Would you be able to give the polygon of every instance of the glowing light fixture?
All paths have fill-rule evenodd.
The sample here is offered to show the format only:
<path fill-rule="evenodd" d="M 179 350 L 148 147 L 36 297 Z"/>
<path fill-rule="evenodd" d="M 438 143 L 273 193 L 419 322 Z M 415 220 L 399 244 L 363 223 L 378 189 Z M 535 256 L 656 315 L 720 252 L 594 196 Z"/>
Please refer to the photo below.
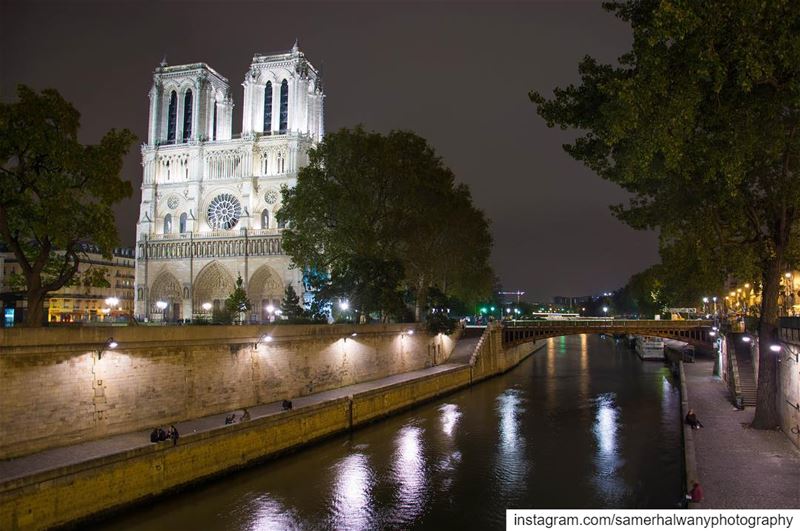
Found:
<path fill-rule="evenodd" d="M 742 337 L 742 341 L 747 343 L 751 342 L 751 337 L 746 335 Z"/>
<path fill-rule="evenodd" d="M 769 347 L 772 352 L 779 352 L 783 349 L 782 348 L 780 345 L 777 344 L 773 344 Z"/>

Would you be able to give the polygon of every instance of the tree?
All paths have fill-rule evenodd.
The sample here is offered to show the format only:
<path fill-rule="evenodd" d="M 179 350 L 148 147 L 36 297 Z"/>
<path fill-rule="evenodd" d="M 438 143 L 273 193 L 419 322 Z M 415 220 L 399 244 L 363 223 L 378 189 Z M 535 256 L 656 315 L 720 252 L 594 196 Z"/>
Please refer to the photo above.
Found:
<path fill-rule="evenodd" d="M 124 156 L 136 138 L 128 129 L 109 131 L 97 145 L 82 145 L 78 140 L 79 112 L 55 90 L 44 90 L 40 94 L 22 85 L 18 87 L 18 101 L 14 103 L 0 103 L 0 238 L 15 255 L 24 277 L 27 302 L 26 325 L 35 327 L 43 325 L 43 303 L 48 293 L 71 283 L 85 257 L 82 250 L 89 243 L 97 245 L 106 257 L 119 242 L 111 205 L 131 195 L 131 184 L 120 177 Z"/>
<path fill-rule="evenodd" d="M 285 293 L 280 305 L 281 312 L 285 319 L 292 321 L 300 320 L 306 318 L 304 308 L 300 304 L 300 298 L 291 284 L 289 284 L 285 289 Z"/>
<path fill-rule="evenodd" d="M 238 320 L 240 323 L 243 319 L 243 315 L 251 309 L 252 305 L 248 298 L 245 290 L 243 287 L 243 278 L 238 274 L 234 290 L 225 301 L 225 308 L 231 319 Z"/>
<path fill-rule="evenodd" d="M 748 2 L 669 0 L 633 0 L 606 4 L 606 8 L 633 27 L 633 50 L 619 58 L 619 65 L 604 65 L 587 56 L 579 65 L 581 83 L 556 90 L 550 101 L 535 91 L 529 95 L 548 125 L 579 130 L 582 135 L 564 150 L 603 177 L 634 193 L 629 205 L 612 208 L 621 220 L 636 228 L 659 228 L 662 256 L 671 250 L 684 257 L 698 249 L 704 264 L 718 268 L 718 284 L 729 275 L 740 278 L 755 271 L 763 286 L 759 339 L 758 401 L 753 427 L 772 428 L 779 424 L 777 401 L 777 357 L 769 348 L 777 339 L 779 285 L 783 270 L 797 263 L 797 233 L 800 210 L 800 180 L 797 175 L 800 136 L 800 6 L 792 1 Z"/>
<path fill-rule="evenodd" d="M 360 315 L 376 314 L 382 319 L 403 319 L 402 293 L 405 289 L 414 293 L 417 318 L 423 315 L 429 287 L 435 286 L 447 293 L 481 295 L 487 292 L 493 278 L 488 262 L 491 245 L 487 219 L 472 204 L 468 188 L 454 183 L 454 176 L 424 139 L 410 132 L 396 131 L 383 135 L 357 128 L 353 130 L 344 129 L 326 136 L 324 141 L 309 152 L 309 164 L 299 171 L 296 187 L 283 190 L 283 205 L 277 218 L 287 223 L 282 245 L 296 266 L 315 271 L 327 271 L 329 275 L 317 275 L 316 296 L 330 301 L 345 297 Z"/>

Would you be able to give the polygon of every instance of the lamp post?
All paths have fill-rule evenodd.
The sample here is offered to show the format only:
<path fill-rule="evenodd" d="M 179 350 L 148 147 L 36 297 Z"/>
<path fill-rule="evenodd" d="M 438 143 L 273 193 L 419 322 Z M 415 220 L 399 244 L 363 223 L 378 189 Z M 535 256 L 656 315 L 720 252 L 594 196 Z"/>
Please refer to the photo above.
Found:
<path fill-rule="evenodd" d="M 602 311 L 603 309 L 604 315 L 604 317 L 607 317 L 607 315 L 609 308 L 607 306 L 603 306 Z"/>
<path fill-rule="evenodd" d="M 268 316 L 268 321 L 271 323 L 274 319 L 275 308 L 271 303 L 267 305 L 265 309 L 266 309 Z"/>
<path fill-rule="evenodd" d="M 165 315 L 167 306 L 168 306 L 167 302 L 163 301 L 158 301 L 156 302 L 156 306 L 161 312 L 162 320 L 162 324 L 166 323 Z"/>

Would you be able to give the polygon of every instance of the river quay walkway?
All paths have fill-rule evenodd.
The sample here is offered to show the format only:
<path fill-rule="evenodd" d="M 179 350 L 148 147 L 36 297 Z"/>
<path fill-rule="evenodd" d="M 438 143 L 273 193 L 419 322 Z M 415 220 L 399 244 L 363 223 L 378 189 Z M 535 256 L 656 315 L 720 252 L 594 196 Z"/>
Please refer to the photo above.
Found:
<path fill-rule="evenodd" d="M 704 492 L 704 501 L 694 506 L 699 509 L 800 509 L 800 451 L 779 431 L 754 430 L 749 427 L 754 415 L 754 409 L 737 410 L 731 403 L 726 385 L 717 377 L 713 376 L 714 359 L 700 355 L 694 363 L 684 363 L 689 407 L 694 409 L 704 427 L 693 431 L 698 477 Z"/>
<path fill-rule="evenodd" d="M 151 429 L 116 435 L 63 447 L 55 448 L 13 459 L 0 461 L 0 482 L 4 482 L 102 457 L 123 453 L 134 449 L 151 445 L 149 438 Z M 293 408 L 299 409 L 364 392 L 374 390 L 457 368 L 467 363 L 478 342 L 478 338 L 469 338 L 460 340 L 447 363 L 423 369 L 301 397 L 292 398 Z M 225 418 L 233 412 L 239 420 L 244 410 L 240 409 L 173 424 L 181 435 L 206 431 L 218 428 L 225 424 Z M 283 411 L 281 401 L 247 408 L 251 416 L 251 420 L 278 414 Z"/>

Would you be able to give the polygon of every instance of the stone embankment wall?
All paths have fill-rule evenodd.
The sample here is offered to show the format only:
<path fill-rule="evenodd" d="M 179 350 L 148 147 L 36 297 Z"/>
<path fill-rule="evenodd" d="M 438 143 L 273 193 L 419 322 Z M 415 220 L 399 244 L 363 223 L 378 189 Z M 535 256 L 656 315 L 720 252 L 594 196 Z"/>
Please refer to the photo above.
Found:
<path fill-rule="evenodd" d="M 174 448 L 169 441 L 140 448 L 124 453 L 50 471 L 0 484 L 0 529 L 40 529 L 80 520 L 92 515 L 151 497 L 192 482 L 244 466 L 276 454 L 372 421 L 510 369 L 545 343 L 521 345 L 507 351 L 502 350 L 502 331 L 496 325 L 486 332 L 476 350 L 471 363 L 409 381 L 254 420 L 181 437 L 179 445 Z M 420 345 L 429 344 L 437 338 L 419 338 Z"/>
<path fill-rule="evenodd" d="M 55 329 L 0 329 L 0 460 L 46 449 L 185 420 L 319 392 L 422 368 L 445 361 L 454 347 L 454 337 L 427 335 L 421 330 L 409 335 L 409 325 L 313 326 L 146 327 Z M 111 335 L 118 344 L 114 350 L 104 348 Z M 272 342 L 260 342 L 261 335 L 271 334 Z"/>

